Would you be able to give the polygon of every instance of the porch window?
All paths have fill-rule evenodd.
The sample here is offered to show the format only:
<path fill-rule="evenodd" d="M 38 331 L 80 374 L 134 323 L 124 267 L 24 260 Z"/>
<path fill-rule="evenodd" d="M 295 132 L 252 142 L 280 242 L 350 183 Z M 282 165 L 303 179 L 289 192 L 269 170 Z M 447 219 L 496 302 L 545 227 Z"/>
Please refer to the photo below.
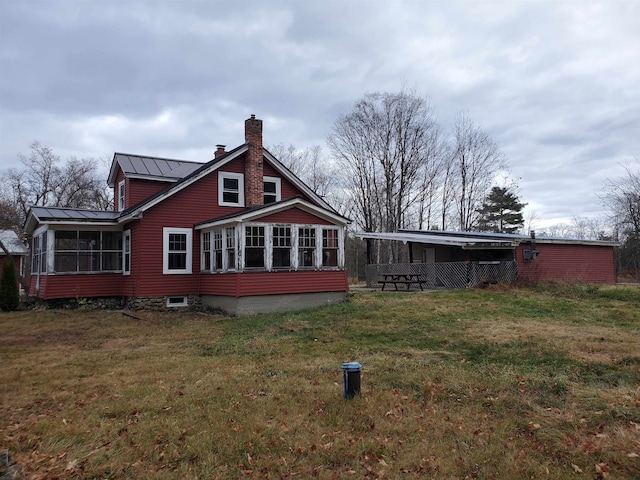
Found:
<path fill-rule="evenodd" d="M 211 271 L 211 258 L 211 232 L 203 232 L 201 236 L 202 251 L 201 262 L 201 271 Z"/>
<path fill-rule="evenodd" d="M 314 228 L 303 227 L 298 229 L 298 266 L 301 268 L 308 268 L 315 267 L 316 236 L 316 229 Z"/>
<path fill-rule="evenodd" d="M 192 233 L 191 229 L 185 228 L 177 228 L 165 227 L 163 230 L 163 274 L 190 274 L 192 271 Z"/>
<path fill-rule="evenodd" d="M 324 228 L 322 231 L 322 243 L 323 241 L 322 250 L 322 267 L 338 267 L 338 251 L 339 247 L 338 236 L 338 229 L 330 229 Z"/>
<path fill-rule="evenodd" d="M 45 231 L 40 234 L 32 238 L 32 250 L 31 273 L 34 274 L 47 272 L 47 231 Z"/>
<path fill-rule="evenodd" d="M 120 271 L 122 267 L 122 232 L 82 231 L 67 231 L 61 230 L 54 233 L 54 271 L 61 273 L 84 272 Z"/>
<path fill-rule="evenodd" d="M 226 236 L 226 264 L 223 268 L 230 270 L 236 270 L 236 238 L 235 227 L 225 228 Z"/>
<path fill-rule="evenodd" d="M 248 268 L 265 268 L 265 230 L 264 226 L 247 226 L 245 230 L 245 266 Z"/>
<path fill-rule="evenodd" d="M 213 234 L 213 269 L 218 270 L 223 270 L 223 230 L 216 230 L 212 232 Z"/>
<path fill-rule="evenodd" d="M 291 249 L 292 245 L 291 230 L 291 226 L 274 226 L 272 229 L 272 266 L 274 269 L 283 268 L 291 268 Z"/>

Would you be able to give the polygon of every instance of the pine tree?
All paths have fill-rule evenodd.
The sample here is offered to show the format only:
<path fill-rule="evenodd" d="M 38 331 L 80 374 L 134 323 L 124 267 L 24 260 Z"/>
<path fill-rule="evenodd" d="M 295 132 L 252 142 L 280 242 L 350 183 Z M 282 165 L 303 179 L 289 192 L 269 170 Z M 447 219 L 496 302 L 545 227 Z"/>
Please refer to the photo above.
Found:
<path fill-rule="evenodd" d="M 478 230 L 484 232 L 507 233 L 514 233 L 524 225 L 524 220 L 522 210 L 526 204 L 520 202 L 517 196 L 507 188 L 497 187 L 491 189 L 484 202 L 482 207 L 478 210 L 480 217 L 478 224 Z"/>
<path fill-rule="evenodd" d="M 14 264 L 10 259 L 6 259 L 3 264 L 2 273 L 0 277 L 0 309 L 6 311 L 12 311 L 17 309 L 19 305 L 19 289 Z"/>

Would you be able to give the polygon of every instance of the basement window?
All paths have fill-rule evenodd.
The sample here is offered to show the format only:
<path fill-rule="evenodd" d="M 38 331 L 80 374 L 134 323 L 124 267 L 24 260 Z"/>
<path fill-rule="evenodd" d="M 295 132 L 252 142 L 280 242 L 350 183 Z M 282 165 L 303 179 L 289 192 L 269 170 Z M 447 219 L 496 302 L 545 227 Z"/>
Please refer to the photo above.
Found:
<path fill-rule="evenodd" d="M 169 307 L 187 307 L 188 305 L 188 297 L 186 296 L 170 296 L 172 297 L 167 297 L 166 302 L 166 306 Z"/>

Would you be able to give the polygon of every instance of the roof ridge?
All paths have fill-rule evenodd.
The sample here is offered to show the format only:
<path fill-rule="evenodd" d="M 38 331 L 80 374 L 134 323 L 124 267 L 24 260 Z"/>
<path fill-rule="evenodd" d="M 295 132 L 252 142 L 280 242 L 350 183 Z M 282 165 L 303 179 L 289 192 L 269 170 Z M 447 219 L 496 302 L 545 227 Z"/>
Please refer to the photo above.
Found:
<path fill-rule="evenodd" d="M 163 157 L 152 155 L 146 155 L 130 153 L 122 152 L 114 152 L 114 155 L 130 156 L 133 157 L 144 158 L 176 162 L 190 163 L 197 164 L 203 164 L 203 162 L 191 160 L 187 160 L 174 158 Z"/>

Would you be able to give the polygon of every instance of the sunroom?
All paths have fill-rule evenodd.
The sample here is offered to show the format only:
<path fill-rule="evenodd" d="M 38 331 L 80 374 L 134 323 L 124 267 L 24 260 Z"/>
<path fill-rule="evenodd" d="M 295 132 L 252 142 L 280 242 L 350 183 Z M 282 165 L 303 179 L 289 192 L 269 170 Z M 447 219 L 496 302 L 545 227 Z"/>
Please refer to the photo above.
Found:
<path fill-rule="evenodd" d="M 227 217 L 199 224 L 195 228 L 200 234 L 200 272 L 219 273 L 231 272 L 276 271 L 332 270 L 344 268 L 344 218 L 329 213 L 297 198 L 276 204 L 270 204 L 233 217 Z"/>

